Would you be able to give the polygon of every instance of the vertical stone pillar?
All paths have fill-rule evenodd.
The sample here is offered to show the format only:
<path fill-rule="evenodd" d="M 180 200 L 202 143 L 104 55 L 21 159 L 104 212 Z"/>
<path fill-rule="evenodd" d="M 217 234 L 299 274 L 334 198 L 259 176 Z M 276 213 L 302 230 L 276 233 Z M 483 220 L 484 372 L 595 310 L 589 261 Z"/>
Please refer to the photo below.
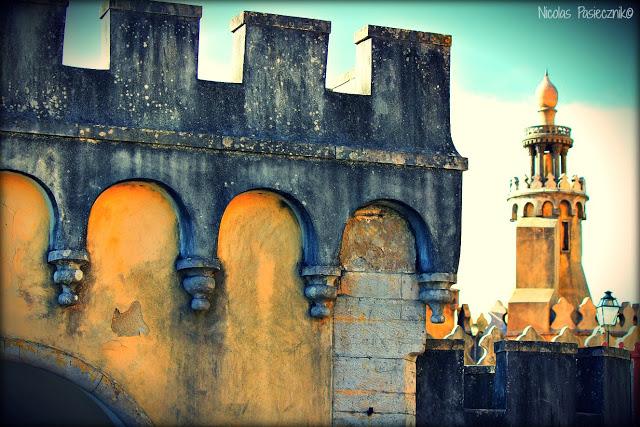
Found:
<path fill-rule="evenodd" d="M 577 421 L 581 424 L 589 424 L 605 426 L 614 426 L 631 425 L 631 368 L 630 351 L 609 347 L 590 347 L 577 349 L 577 412 L 579 413 Z"/>
<path fill-rule="evenodd" d="M 552 150 L 552 156 L 553 172 L 555 179 L 558 179 L 559 175 L 559 148 L 553 145 Z"/>
<path fill-rule="evenodd" d="M 425 352 L 417 357 L 416 366 L 416 426 L 464 426 L 464 411 L 463 407 L 464 393 L 464 340 L 431 339 L 427 340 Z"/>
<path fill-rule="evenodd" d="M 425 323 L 425 306 L 418 298 L 419 288 L 414 274 L 366 272 L 354 272 L 346 271 L 341 278 L 339 295 L 336 300 L 334 312 L 334 352 L 333 407 L 334 425 L 415 425 L 416 355 L 424 352 L 426 336 Z"/>
<path fill-rule="evenodd" d="M 529 149 L 530 159 L 530 176 L 532 179 L 535 174 L 535 166 L 536 152 L 534 147 L 530 145 Z"/>
<path fill-rule="evenodd" d="M 562 151 L 561 156 L 561 172 L 562 174 L 566 174 L 567 168 L 566 160 L 567 150 L 565 147 Z"/>
<path fill-rule="evenodd" d="M 538 156 L 538 162 L 539 174 L 541 182 L 545 182 L 544 163 L 544 148 L 541 144 L 537 146 Z"/>
<path fill-rule="evenodd" d="M 575 425 L 576 399 L 576 362 L 575 355 L 578 345 L 565 343 L 518 341 L 501 341 L 495 344 L 496 359 L 496 372 L 494 394 L 495 407 L 505 409 L 504 421 L 505 425 L 516 426 L 524 425 L 571 426 Z"/>

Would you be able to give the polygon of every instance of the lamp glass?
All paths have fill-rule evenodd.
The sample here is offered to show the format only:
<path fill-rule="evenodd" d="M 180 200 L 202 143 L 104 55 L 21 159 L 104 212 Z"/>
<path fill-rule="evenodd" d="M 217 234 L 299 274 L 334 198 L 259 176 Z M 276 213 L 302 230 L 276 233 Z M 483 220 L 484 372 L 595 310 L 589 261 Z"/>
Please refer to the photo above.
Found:
<path fill-rule="evenodd" d="M 616 298 L 611 295 L 611 291 L 606 291 L 604 295 L 596 307 L 596 316 L 598 323 L 602 326 L 612 326 L 616 324 L 618 319 L 618 314 L 620 306 Z"/>

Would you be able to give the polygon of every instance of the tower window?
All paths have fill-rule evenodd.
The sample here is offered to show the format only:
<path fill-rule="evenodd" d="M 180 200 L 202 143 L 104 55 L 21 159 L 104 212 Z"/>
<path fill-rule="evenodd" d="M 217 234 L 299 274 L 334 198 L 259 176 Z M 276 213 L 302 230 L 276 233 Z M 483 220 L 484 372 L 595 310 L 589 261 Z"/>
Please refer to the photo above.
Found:
<path fill-rule="evenodd" d="M 570 239 L 569 232 L 569 223 L 568 221 L 564 221 L 560 224 L 562 224 L 562 251 L 569 251 L 569 243 Z"/>

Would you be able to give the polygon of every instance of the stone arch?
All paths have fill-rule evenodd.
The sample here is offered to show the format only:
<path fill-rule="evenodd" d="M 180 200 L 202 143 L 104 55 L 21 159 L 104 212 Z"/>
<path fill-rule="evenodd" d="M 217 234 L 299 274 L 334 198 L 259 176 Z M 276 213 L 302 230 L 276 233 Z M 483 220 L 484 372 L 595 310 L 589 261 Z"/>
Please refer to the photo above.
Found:
<path fill-rule="evenodd" d="M 178 401 L 184 398 L 186 386 L 173 367 L 193 355 L 185 354 L 191 343 L 184 333 L 185 323 L 182 312 L 188 309 L 188 294 L 183 290 L 174 267 L 180 245 L 179 215 L 171 196 L 164 188 L 154 182 L 127 180 L 113 185 L 101 192 L 91 207 L 87 225 L 87 250 L 91 262 L 84 285 L 80 290 L 78 304 L 71 313 L 70 327 L 72 334 L 82 334 L 84 345 L 80 347 L 72 335 L 64 347 L 93 360 L 133 394 L 145 408 L 154 423 L 177 424 L 180 416 L 174 409 Z M 155 394 L 160 389 L 174 390 L 160 401 Z"/>
<path fill-rule="evenodd" d="M 419 300 L 416 270 L 430 268 L 427 228 L 420 216 L 405 205 L 389 200 L 375 200 L 354 211 L 344 228 L 340 253 L 340 261 L 344 269 L 334 310 L 334 397 L 333 402 L 334 424 L 357 424 L 368 408 L 373 408 L 371 422 L 385 424 L 415 424 L 413 415 L 397 415 L 410 413 L 415 401 L 415 357 L 424 350 L 426 339 L 426 306 Z M 362 413 L 353 412 L 354 408 L 362 408 Z M 379 406 L 382 399 L 390 405 Z"/>
<path fill-rule="evenodd" d="M 571 204 L 566 200 L 561 200 L 559 206 L 559 211 L 561 216 L 565 217 L 572 216 L 573 214 Z"/>
<path fill-rule="evenodd" d="M 523 217 L 531 217 L 535 216 L 535 211 L 534 204 L 530 202 L 528 202 L 524 205 L 523 210 Z"/>
<path fill-rule="evenodd" d="M 299 272 L 305 249 L 309 260 L 313 259 L 313 246 L 315 237 L 305 212 L 293 199 L 281 193 L 265 189 L 256 189 L 239 193 L 227 204 L 221 219 L 218 234 L 217 255 L 223 267 L 218 286 L 216 313 L 218 329 L 221 339 L 215 354 L 216 376 L 211 399 L 210 422 L 217 424 L 239 423 L 262 424 L 330 424 L 331 400 L 331 319 L 318 320 L 308 316 L 308 302 L 304 295 L 304 284 Z M 305 233 L 311 242 L 304 243 Z"/>
<path fill-rule="evenodd" d="M 512 207 L 511 218 L 511 220 L 512 222 L 517 220 L 518 218 L 518 206 L 515 202 Z"/>
<path fill-rule="evenodd" d="M 302 255 L 301 264 L 313 266 L 317 264 L 318 258 L 318 237 L 312 220 L 309 214 L 303 205 L 293 196 L 287 193 L 267 187 L 256 187 L 239 193 L 234 195 L 225 206 L 225 212 L 230 203 L 238 197 L 246 193 L 259 193 L 272 194 L 278 198 L 280 202 L 285 204 L 289 210 L 293 213 L 300 229 L 301 235 L 301 239 Z"/>
<path fill-rule="evenodd" d="M 180 255 L 187 256 L 191 253 L 193 246 L 194 233 L 193 228 L 193 222 L 187 209 L 178 193 L 170 186 L 158 180 L 143 178 L 130 179 L 118 181 L 103 189 L 97 195 L 94 199 L 92 205 L 93 206 L 103 193 L 116 186 L 131 183 L 137 183 L 156 187 L 163 192 L 166 198 L 171 204 L 177 216 L 179 231 L 179 247 Z"/>
<path fill-rule="evenodd" d="M 553 216 L 554 208 L 554 207 L 552 202 L 547 200 L 543 203 L 542 204 L 540 213 L 542 217 L 548 218 Z"/>
<path fill-rule="evenodd" d="M 59 226 L 58 221 L 59 216 L 57 203 L 54 195 L 44 182 L 38 178 L 32 175 L 19 171 L 8 169 L 0 169 L 0 176 L 18 176 L 30 183 L 41 192 L 49 212 L 50 219 L 49 232 L 49 239 L 48 248 L 51 248 L 55 239 L 56 231 Z M 3 195 L 0 192 L 0 197 Z"/>
<path fill-rule="evenodd" d="M 411 272 L 430 272 L 433 264 L 433 255 L 430 232 L 422 216 L 414 209 L 410 206 L 400 201 L 388 199 L 376 199 L 363 204 L 352 212 L 349 220 L 353 219 L 357 212 L 372 206 L 377 206 L 392 210 L 399 215 L 406 224 L 414 242 L 413 249 L 415 256 L 414 268 Z M 347 229 L 348 220 L 343 231 L 343 243 L 345 233 Z"/>
<path fill-rule="evenodd" d="M 44 344 L 17 338 L 3 338 L 2 357 L 3 361 L 9 361 L 36 367 L 52 373 L 69 381 L 94 397 L 116 415 L 119 421 L 127 425 L 152 425 L 151 421 L 143 409 L 121 384 L 117 382 L 97 367 L 72 354 Z"/>
<path fill-rule="evenodd" d="M 51 273 L 46 261 L 48 251 L 53 243 L 56 211 L 55 201 L 44 185 L 32 176 L 19 172 L 4 170 L 0 172 L 0 265 L 0 326 L 3 335 L 19 336 L 31 339 L 39 339 L 49 333 L 45 320 L 54 315 L 55 309 L 49 302 L 54 299 L 57 291 L 51 280 Z"/>

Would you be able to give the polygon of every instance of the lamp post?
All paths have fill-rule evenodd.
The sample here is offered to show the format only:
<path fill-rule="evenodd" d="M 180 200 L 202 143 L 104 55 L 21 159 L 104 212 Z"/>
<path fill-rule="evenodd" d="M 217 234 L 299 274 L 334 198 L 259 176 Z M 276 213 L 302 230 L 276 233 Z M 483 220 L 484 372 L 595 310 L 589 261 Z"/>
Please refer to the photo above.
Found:
<path fill-rule="evenodd" d="M 604 326 L 606 330 L 606 343 L 609 347 L 609 328 L 617 323 L 620 306 L 616 298 L 612 296 L 612 291 L 605 291 L 605 295 L 601 299 L 596 307 L 596 318 L 600 326 Z"/>

